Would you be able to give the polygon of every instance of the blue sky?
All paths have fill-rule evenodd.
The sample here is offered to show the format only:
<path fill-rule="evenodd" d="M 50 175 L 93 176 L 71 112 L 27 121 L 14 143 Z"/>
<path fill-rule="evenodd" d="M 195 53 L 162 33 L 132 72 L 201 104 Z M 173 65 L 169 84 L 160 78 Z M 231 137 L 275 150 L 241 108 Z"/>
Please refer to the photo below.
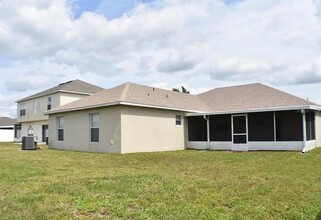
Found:
<path fill-rule="evenodd" d="M 154 0 L 74 0 L 73 3 L 73 10 L 75 18 L 79 18 L 83 12 L 88 11 L 90 11 L 98 13 L 104 15 L 107 19 L 112 19 L 120 17 L 125 13 L 129 12 L 134 6 L 140 3 L 148 4 L 156 1 Z M 244 0 L 221 0 L 228 5 L 232 5 L 239 2 Z"/>
<path fill-rule="evenodd" d="M 155 0 L 77 0 L 75 1 L 74 2 L 74 13 L 76 18 L 77 18 L 85 11 L 90 11 L 98 13 L 104 15 L 106 18 L 111 19 L 117 18 L 121 16 L 125 13 L 129 11 L 137 4 L 141 3 L 145 3 L 145 4 L 153 2 Z"/>
<path fill-rule="evenodd" d="M 16 105 L 14 101 L 70 80 L 79 79 L 105 88 L 109 88 L 127 82 L 137 83 L 167 89 L 183 86 L 195 94 L 218 87 L 258 82 L 266 84 L 315 102 L 321 103 L 321 85 L 321 0 L 315 0 L 200 0 L 53 0 L 30 0 L 26 1 L 0 0 L 0 116 L 16 117 Z"/>

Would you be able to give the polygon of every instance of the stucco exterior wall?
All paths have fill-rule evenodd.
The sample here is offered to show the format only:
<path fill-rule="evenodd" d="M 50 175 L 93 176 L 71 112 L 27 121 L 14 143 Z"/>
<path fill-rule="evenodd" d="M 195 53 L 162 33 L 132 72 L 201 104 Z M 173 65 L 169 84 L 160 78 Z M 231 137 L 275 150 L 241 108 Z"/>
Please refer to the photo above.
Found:
<path fill-rule="evenodd" d="M 29 100 L 26 101 L 17 103 L 17 122 L 37 121 L 42 120 L 48 120 L 48 116 L 43 113 L 47 111 L 47 98 L 51 96 L 51 104 L 52 108 L 59 106 L 60 100 L 60 96 L 57 92 L 56 94 L 52 94 L 47 96 L 44 96 Z M 25 105 L 25 109 L 26 111 L 24 116 L 20 116 L 20 104 L 22 103 L 26 104 Z M 34 111 L 33 104 L 35 100 L 37 101 L 37 105 L 36 112 Z"/>
<path fill-rule="evenodd" d="M 60 97 L 60 101 L 59 106 L 64 105 L 77 100 L 87 96 L 87 95 L 80 94 L 76 94 L 61 92 L 63 93 L 59 93 Z"/>
<path fill-rule="evenodd" d="M 21 135 L 18 141 L 21 141 L 23 136 L 28 136 L 28 132 L 29 128 L 32 128 L 33 130 L 34 136 L 36 141 L 41 142 L 42 142 L 42 125 L 44 125 L 48 124 L 48 122 L 47 120 L 43 120 L 41 121 L 25 122 L 21 123 Z"/>
<path fill-rule="evenodd" d="M 51 97 L 51 109 L 77 100 L 88 95 L 60 92 L 57 93 L 48 95 L 17 103 L 17 122 L 21 124 L 21 133 L 20 138 L 14 140 L 20 142 L 23 136 L 28 136 L 28 129 L 33 127 L 35 139 L 42 143 L 42 125 L 47 125 L 49 116 L 44 114 L 47 110 L 47 104 L 48 97 Z M 24 116 L 20 116 L 20 103 L 24 103 L 26 112 Z M 34 103 L 35 99 L 37 102 L 37 107 L 35 111 L 34 107 Z M 50 126 L 49 129 L 50 131 Z"/>
<path fill-rule="evenodd" d="M 111 107 L 98 108 L 89 110 L 85 110 L 70 112 L 59 114 L 53 114 L 49 116 L 49 148 L 54 148 L 58 149 L 71 150 L 93 152 L 120 153 L 121 138 L 120 137 L 120 107 L 115 106 Z M 99 143 L 90 143 L 90 121 L 89 117 L 90 113 L 99 113 L 100 124 L 99 131 Z M 58 141 L 57 128 L 57 117 L 61 116 L 65 117 L 64 118 L 64 141 Z"/>
<path fill-rule="evenodd" d="M 321 147 L 321 112 L 319 111 L 320 112 L 316 112 L 315 122 L 316 128 L 316 145 L 317 147 Z"/>
<path fill-rule="evenodd" d="M 57 93 L 48 95 L 36 98 L 22 102 L 17 103 L 17 122 L 35 121 L 44 120 L 48 120 L 48 116 L 43 114 L 47 111 L 47 101 L 48 97 L 51 97 L 51 109 L 52 109 L 59 106 L 64 105 L 77 100 L 81 98 L 85 97 L 88 95 L 80 94 L 76 94 L 63 92 L 59 92 Z M 20 116 L 20 105 L 21 103 L 25 104 L 26 115 L 24 116 Z M 37 101 L 37 106 L 36 111 L 33 107 L 35 101 Z"/>
<path fill-rule="evenodd" d="M 185 149 L 184 132 L 184 121 L 182 116 L 182 125 L 176 125 L 176 115 L 184 115 L 181 112 L 158 109 L 127 106 L 122 106 L 121 111 L 121 153 L 146 152 L 164 151 L 177 150 L 181 150 Z"/>

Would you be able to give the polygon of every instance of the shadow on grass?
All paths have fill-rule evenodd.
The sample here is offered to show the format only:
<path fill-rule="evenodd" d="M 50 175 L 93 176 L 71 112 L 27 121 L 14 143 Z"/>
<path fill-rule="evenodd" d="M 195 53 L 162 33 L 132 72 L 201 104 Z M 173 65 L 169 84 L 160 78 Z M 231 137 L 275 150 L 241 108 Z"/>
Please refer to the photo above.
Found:
<path fill-rule="evenodd" d="M 321 210 L 316 217 L 315 220 L 321 220 Z"/>

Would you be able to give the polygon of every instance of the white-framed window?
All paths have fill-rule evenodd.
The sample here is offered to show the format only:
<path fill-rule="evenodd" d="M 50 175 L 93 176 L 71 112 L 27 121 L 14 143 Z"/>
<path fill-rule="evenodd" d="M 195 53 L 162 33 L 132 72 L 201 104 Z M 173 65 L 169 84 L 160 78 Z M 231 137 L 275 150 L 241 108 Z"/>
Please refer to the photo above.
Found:
<path fill-rule="evenodd" d="M 25 116 L 26 115 L 25 104 L 26 103 L 21 103 L 19 108 L 20 110 L 20 116 Z"/>
<path fill-rule="evenodd" d="M 176 115 L 176 125 L 181 125 L 182 123 L 182 116 L 180 115 Z"/>
<path fill-rule="evenodd" d="M 93 142 L 99 142 L 99 114 L 97 113 L 93 113 L 95 114 L 90 114 L 90 141 Z"/>
<path fill-rule="evenodd" d="M 33 103 L 33 114 L 36 115 L 37 114 L 37 110 L 38 104 L 37 100 L 34 100 Z"/>
<path fill-rule="evenodd" d="M 58 141 L 64 141 L 64 117 L 57 117 L 57 137 Z"/>
<path fill-rule="evenodd" d="M 52 99 L 53 98 L 49 97 L 47 99 L 47 110 L 50 110 L 51 108 Z"/>

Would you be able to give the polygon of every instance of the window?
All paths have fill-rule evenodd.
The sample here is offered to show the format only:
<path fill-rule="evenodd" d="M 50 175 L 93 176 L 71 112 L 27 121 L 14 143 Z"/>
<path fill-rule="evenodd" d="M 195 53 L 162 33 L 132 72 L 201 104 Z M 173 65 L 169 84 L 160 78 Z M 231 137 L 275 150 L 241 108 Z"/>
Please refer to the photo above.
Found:
<path fill-rule="evenodd" d="M 97 114 L 90 114 L 90 132 L 91 142 L 99 142 L 99 114 L 95 113 Z"/>
<path fill-rule="evenodd" d="M 51 100 L 52 102 L 51 97 L 48 97 L 47 100 L 47 110 L 50 110 L 51 108 Z"/>
<path fill-rule="evenodd" d="M 62 117 L 57 117 L 57 127 L 58 127 L 57 131 L 58 135 L 57 134 L 58 138 L 58 141 L 64 141 L 64 118 Z"/>
<path fill-rule="evenodd" d="M 35 116 L 37 113 L 37 100 L 34 100 L 33 103 L 33 112 Z"/>
<path fill-rule="evenodd" d="M 176 125 L 181 125 L 182 121 L 182 116 L 178 115 L 176 115 Z"/>
<path fill-rule="evenodd" d="M 25 116 L 26 114 L 25 105 L 26 104 L 22 103 L 20 105 L 20 116 Z"/>

